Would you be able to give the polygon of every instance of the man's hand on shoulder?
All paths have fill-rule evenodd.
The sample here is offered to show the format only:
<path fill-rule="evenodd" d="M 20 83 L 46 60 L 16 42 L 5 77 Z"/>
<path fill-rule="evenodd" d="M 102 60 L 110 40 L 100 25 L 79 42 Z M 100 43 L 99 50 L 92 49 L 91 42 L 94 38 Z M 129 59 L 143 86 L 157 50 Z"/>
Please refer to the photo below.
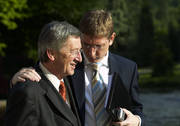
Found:
<path fill-rule="evenodd" d="M 11 81 L 12 85 L 14 85 L 18 82 L 23 82 L 27 79 L 32 80 L 30 81 L 35 81 L 39 82 L 41 78 L 37 72 L 36 72 L 34 68 L 30 67 L 28 68 L 23 68 L 19 71 L 16 73 L 15 74 L 12 79 Z"/>

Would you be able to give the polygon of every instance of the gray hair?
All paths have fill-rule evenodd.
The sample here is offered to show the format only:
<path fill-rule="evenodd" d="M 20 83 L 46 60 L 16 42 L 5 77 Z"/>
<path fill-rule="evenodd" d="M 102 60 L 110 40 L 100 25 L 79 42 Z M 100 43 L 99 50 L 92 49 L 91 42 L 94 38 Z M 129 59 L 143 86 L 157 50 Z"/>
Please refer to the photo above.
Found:
<path fill-rule="evenodd" d="M 38 43 L 38 56 L 40 61 L 42 62 L 46 62 L 50 59 L 47 56 L 47 52 L 46 54 L 47 49 L 58 50 L 61 48 L 68 38 L 68 37 L 72 35 L 75 36 L 80 36 L 80 32 L 77 28 L 65 21 L 61 22 L 55 21 L 53 21 L 47 24 L 43 27 L 39 36 Z"/>

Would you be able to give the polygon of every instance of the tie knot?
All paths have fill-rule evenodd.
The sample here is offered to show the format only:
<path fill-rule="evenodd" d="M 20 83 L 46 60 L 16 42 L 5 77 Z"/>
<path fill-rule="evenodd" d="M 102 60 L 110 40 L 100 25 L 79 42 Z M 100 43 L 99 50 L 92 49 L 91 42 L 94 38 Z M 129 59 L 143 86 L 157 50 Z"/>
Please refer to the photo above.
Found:
<path fill-rule="evenodd" d="M 92 65 L 91 63 L 91 68 L 96 71 L 98 70 L 98 64 L 93 63 Z"/>
<path fill-rule="evenodd" d="M 64 82 L 62 81 L 60 81 L 60 85 L 59 88 L 60 90 L 64 90 L 65 88 Z"/>

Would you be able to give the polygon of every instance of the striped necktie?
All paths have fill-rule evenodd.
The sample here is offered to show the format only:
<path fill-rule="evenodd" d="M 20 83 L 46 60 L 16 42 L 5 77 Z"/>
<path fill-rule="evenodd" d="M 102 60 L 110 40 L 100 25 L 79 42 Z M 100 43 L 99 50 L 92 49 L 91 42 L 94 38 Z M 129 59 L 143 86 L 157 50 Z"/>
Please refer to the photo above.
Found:
<path fill-rule="evenodd" d="M 106 96 L 106 88 L 104 82 L 103 84 L 103 80 L 98 71 L 98 67 L 97 64 L 92 64 L 92 66 L 91 66 L 93 70 L 93 76 L 91 84 L 92 84 L 92 96 L 94 107 L 94 111 L 96 118 L 96 126 L 109 126 L 110 121 L 110 117 L 108 113 L 106 111 L 104 107 Z"/>

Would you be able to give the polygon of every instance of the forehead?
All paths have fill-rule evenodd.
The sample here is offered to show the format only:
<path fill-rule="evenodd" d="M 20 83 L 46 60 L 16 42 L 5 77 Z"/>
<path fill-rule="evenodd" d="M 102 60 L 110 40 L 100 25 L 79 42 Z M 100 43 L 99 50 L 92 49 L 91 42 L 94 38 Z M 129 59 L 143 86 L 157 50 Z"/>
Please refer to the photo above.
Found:
<path fill-rule="evenodd" d="M 108 38 L 107 40 L 107 37 L 103 37 L 99 36 L 100 37 L 94 37 L 83 34 L 81 37 L 82 42 L 90 44 L 105 44 L 103 43 L 107 42 Z"/>
<path fill-rule="evenodd" d="M 69 36 L 66 41 L 65 44 L 65 46 L 63 47 L 68 48 L 78 48 L 76 49 L 81 48 L 81 41 L 79 36 Z"/>

